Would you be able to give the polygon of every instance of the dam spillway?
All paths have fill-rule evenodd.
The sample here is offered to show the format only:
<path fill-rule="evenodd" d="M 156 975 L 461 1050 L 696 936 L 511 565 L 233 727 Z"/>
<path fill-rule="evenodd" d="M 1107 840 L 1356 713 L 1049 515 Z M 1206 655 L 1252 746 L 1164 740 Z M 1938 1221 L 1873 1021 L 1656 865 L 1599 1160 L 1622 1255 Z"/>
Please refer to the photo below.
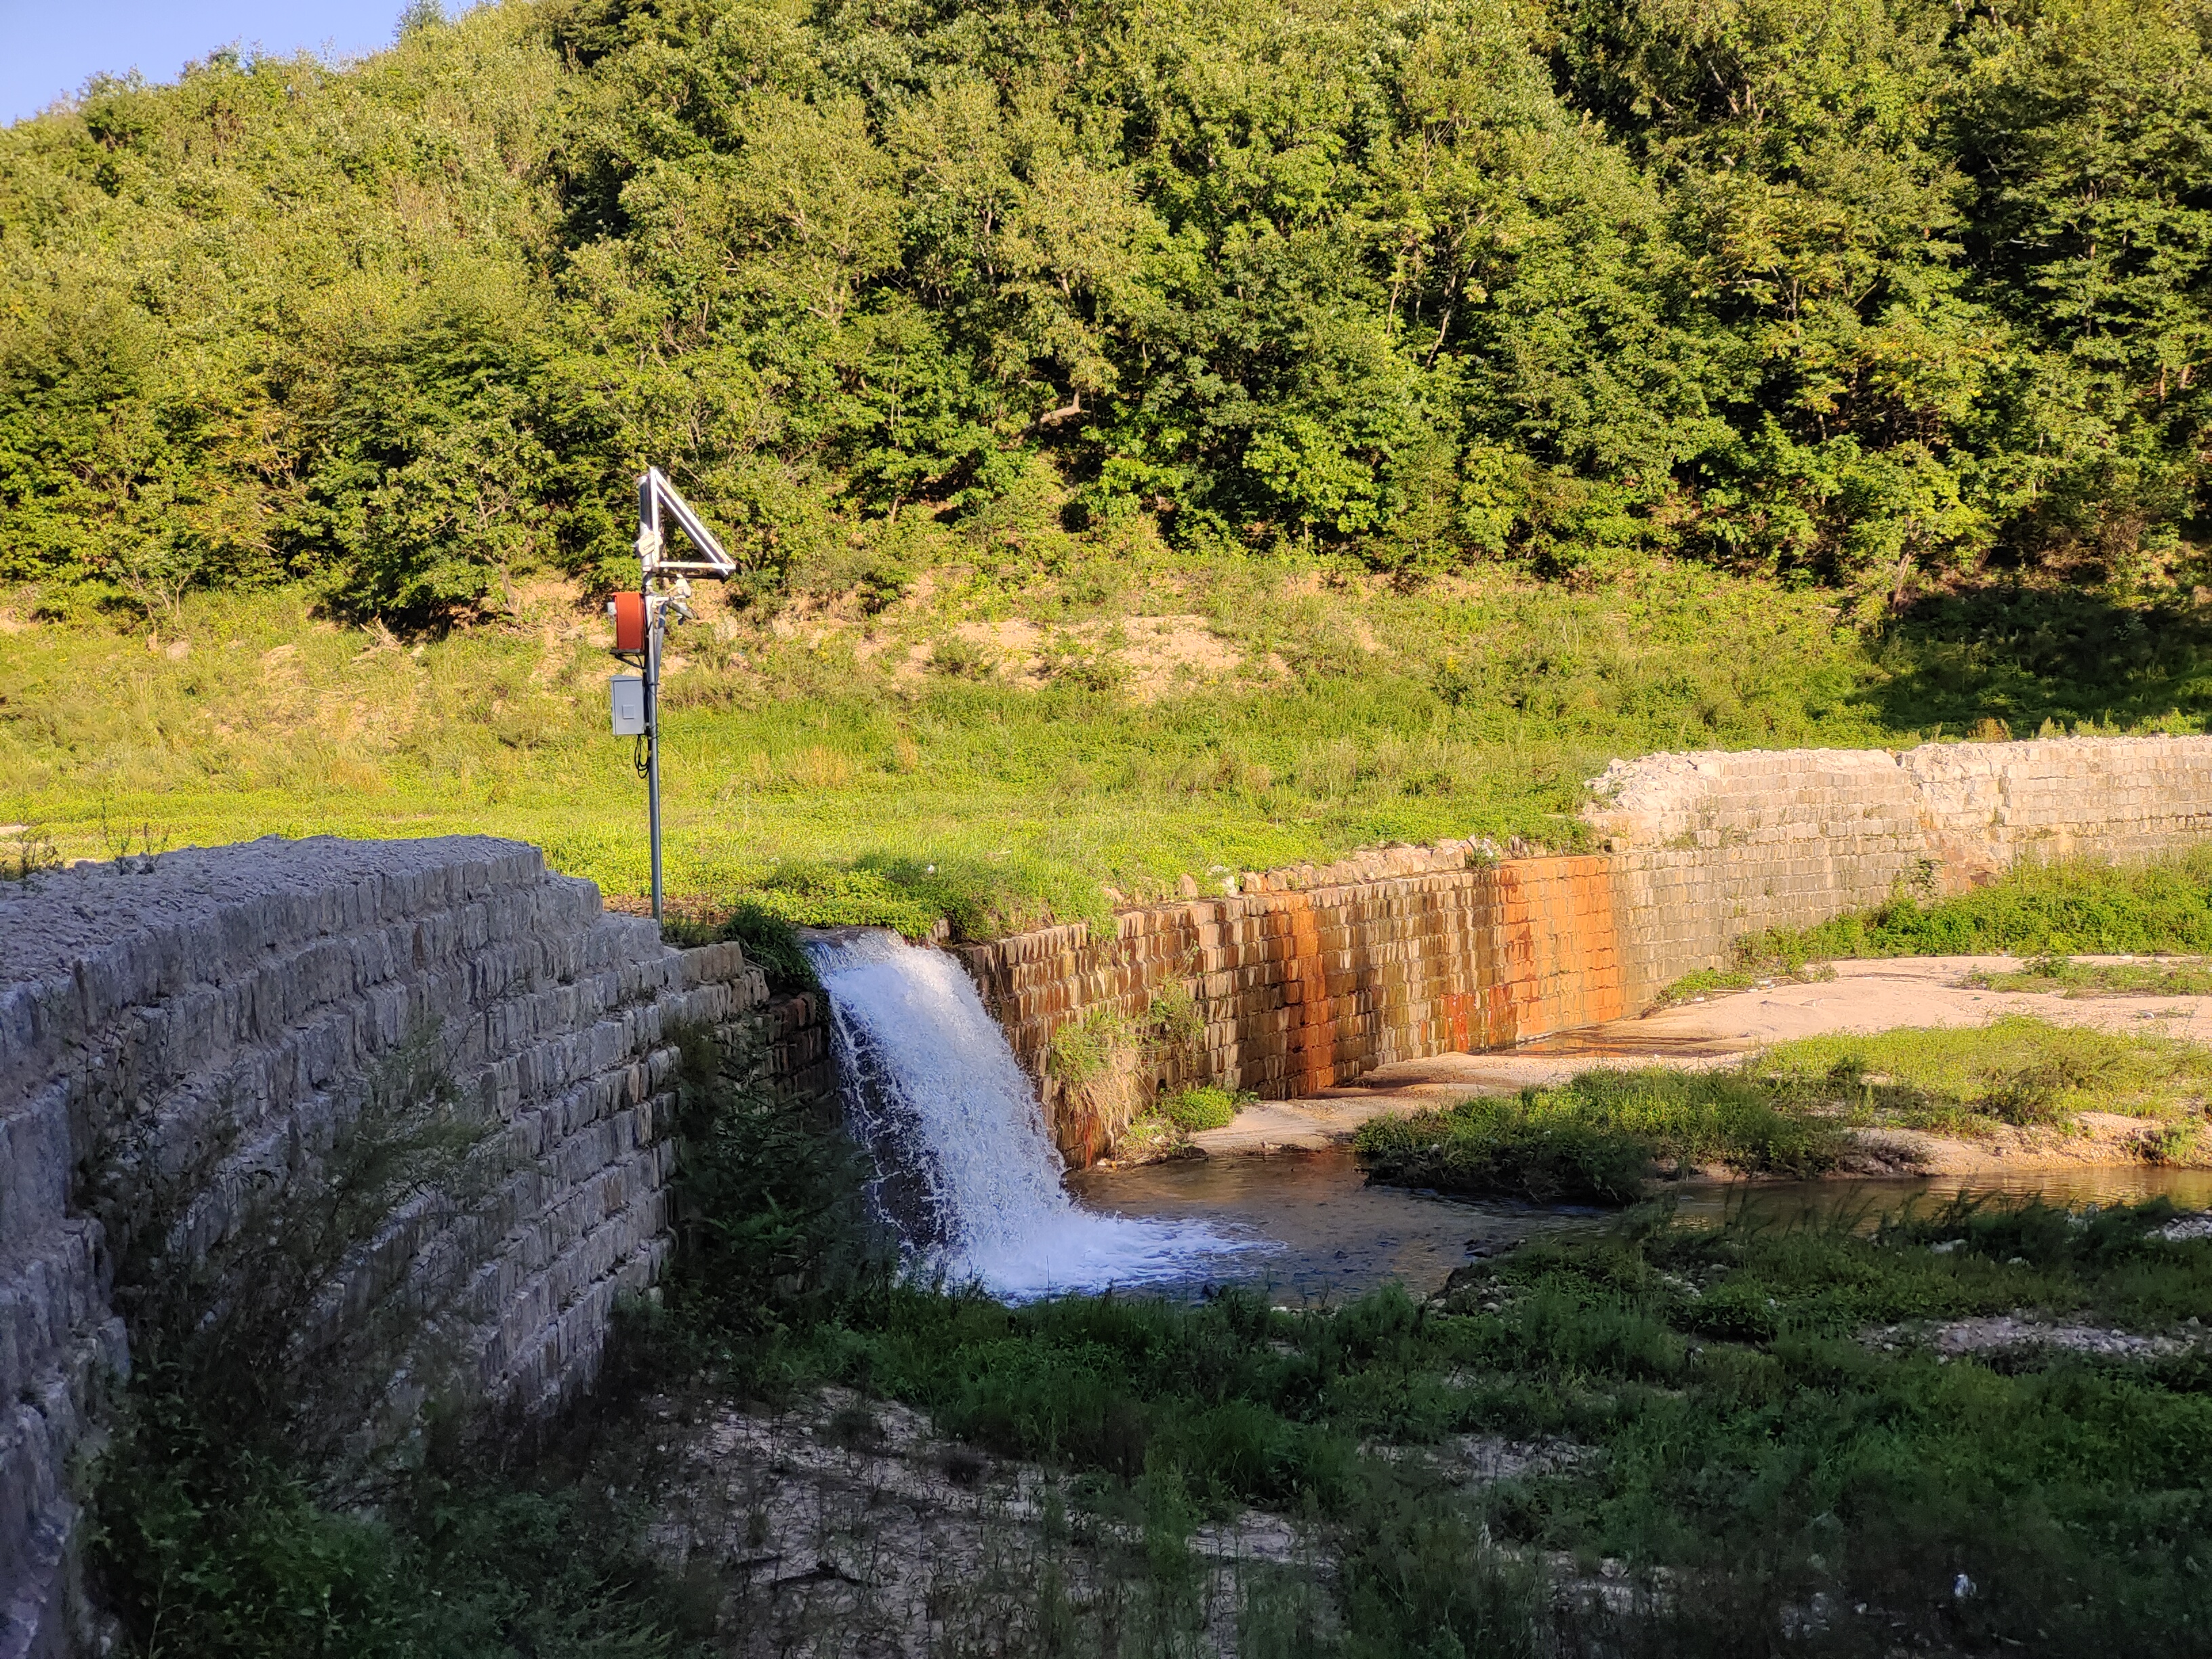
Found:
<path fill-rule="evenodd" d="M 1037 1092 L 957 960 L 942 951 L 911 945 L 884 929 L 851 929 L 811 937 L 807 945 L 830 1008 L 833 1047 L 850 1127 L 873 1164 L 872 1207 L 896 1231 L 908 1271 L 1018 1299 L 1052 1292 L 1189 1279 L 1210 1260 L 1242 1252 L 1246 1242 L 1199 1221 L 1131 1220 L 1079 1208 L 1063 1187 L 1064 1164 L 1048 1133 Z"/>
<path fill-rule="evenodd" d="M 744 1076 L 788 1095 L 826 1087 L 817 996 L 774 999 L 734 944 L 672 951 L 649 924 L 605 915 L 592 887 L 547 872 L 535 848 L 477 838 L 369 843 L 320 840 L 191 850 L 0 884 L 0 1653 L 58 1654 L 83 1620 L 70 1461 L 100 1420 L 129 1346 L 113 1297 L 142 1256 L 197 1271 L 246 1224 L 256 1194 L 307 1176 L 391 1060 L 419 1032 L 489 1129 L 497 1177 L 468 1206 L 416 1205 L 348 1266 L 329 1340 L 390 1310 L 426 1316 L 422 1350 L 453 1364 L 477 1405 L 543 1413 L 590 1382 L 617 1297 L 651 1286 L 670 1255 L 678 1033 L 710 1031 Z M 2089 738 L 1869 750 L 1668 754 L 1617 763 L 1600 781 L 1571 852 L 1522 857 L 1465 841 L 1234 878 L 1215 890 L 1123 909 L 1105 929 L 1057 926 L 961 947 L 967 981 L 937 952 L 896 958 L 901 973 L 926 967 L 968 1024 L 967 1058 L 995 1079 L 967 1130 L 971 1141 L 1018 1147 L 1020 1172 L 917 1163 L 911 1180 L 967 1194 L 909 1211 L 916 1261 L 1017 1295 L 1142 1277 L 1234 1241 L 1083 1215 L 1057 1191 L 1057 1165 L 1091 1163 L 1161 1086 L 1206 1080 L 1277 1098 L 1352 1081 L 1387 1061 L 1511 1042 L 1636 1011 L 1680 974 L 1726 964 L 1735 939 L 1771 927 L 1806 927 L 1905 892 L 1959 891 L 2027 857 L 2139 859 L 2200 842 L 2212 828 L 2212 738 Z M 1055 1033 L 1100 1012 L 1133 1026 L 1164 1000 L 1184 1000 L 1197 1030 L 1091 1089 L 1050 1075 Z M 848 1071 L 904 1016 L 888 991 L 841 1036 Z M 402 1418 L 422 1389 L 414 1366 L 379 1365 L 380 1407 Z M 1018 1202 L 990 1200 L 985 1176 L 1019 1188 Z"/>

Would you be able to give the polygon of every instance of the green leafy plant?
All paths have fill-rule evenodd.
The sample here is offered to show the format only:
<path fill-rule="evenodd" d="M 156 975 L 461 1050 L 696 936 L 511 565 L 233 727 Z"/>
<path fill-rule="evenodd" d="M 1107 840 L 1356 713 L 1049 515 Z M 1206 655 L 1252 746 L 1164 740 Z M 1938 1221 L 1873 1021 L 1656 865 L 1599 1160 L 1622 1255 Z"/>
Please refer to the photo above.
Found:
<path fill-rule="evenodd" d="M 1081 1089 L 1103 1077 L 1120 1058 L 1133 1059 L 1138 1034 L 1134 1024 L 1109 1007 L 1095 1007 L 1080 1018 L 1062 1024 L 1054 1032 L 1047 1048 L 1047 1072 L 1051 1077 L 1069 1086 Z"/>
<path fill-rule="evenodd" d="M 1158 1106 L 1158 1115 L 1185 1135 L 1227 1127 L 1239 1110 L 1254 1101 L 1254 1096 L 1212 1085 L 1194 1085 L 1164 1097 Z"/>

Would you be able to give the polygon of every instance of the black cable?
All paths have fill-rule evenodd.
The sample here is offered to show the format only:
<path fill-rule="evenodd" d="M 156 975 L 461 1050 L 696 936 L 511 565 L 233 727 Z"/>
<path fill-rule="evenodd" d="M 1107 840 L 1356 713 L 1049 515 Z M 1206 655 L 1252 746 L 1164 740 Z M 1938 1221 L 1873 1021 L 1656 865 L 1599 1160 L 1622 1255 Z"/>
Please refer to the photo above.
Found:
<path fill-rule="evenodd" d="M 647 753 L 647 738 L 642 732 L 634 737 L 633 764 L 637 775 L 642 779 L 650 775 L 650 763 Z"/>

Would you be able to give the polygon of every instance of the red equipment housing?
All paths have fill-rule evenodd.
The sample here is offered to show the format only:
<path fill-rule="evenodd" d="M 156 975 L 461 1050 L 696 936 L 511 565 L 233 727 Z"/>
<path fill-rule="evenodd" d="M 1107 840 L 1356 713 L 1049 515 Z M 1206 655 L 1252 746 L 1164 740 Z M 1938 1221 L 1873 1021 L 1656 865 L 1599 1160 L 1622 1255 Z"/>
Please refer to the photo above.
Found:
<path fill-rule="evenodd" d="M 610 606 L 614 623 L 615 641 L 613 648 L 618 652 L 643 652 L 647 647 L 647 609 L 644 594 L 634 592 L 621 592 L 615 595 Z"/>

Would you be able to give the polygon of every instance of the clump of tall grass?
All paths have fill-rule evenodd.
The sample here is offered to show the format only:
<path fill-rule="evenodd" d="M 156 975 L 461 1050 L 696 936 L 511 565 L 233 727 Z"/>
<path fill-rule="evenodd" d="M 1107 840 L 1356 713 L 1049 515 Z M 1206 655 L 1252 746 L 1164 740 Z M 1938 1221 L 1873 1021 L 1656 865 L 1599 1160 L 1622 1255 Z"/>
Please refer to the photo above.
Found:
<path fill-rule="evenodd" d="M 1972 1029 L 1906 1028 L 1871 1035 L 1829 1035 L 1778 1044 L 1745 1063 L 1745 1073 L 1784 1091 L 1826 1091 L 1848 1104 L 1856 1096 L 1864 1115 L 1915 1127 L 1971 1131 L 1976 1118 L 2027 1127 L 2061 1123 L 2081 1111 L 2094 1110 L 2152 1116 L 2196 1115 L 2212 1085 L 2212 1048 L 2152 1034 L 2119 1034 L 2014 1014 Z"/>
<path fill-rule="evenodd" d="M 1214 1085 L 1201 1085 L 1187 1087 L 1163 1097 L 1158 1114 L 1186 1134 L 1200 1133 L 1226 1127 L 1242 1108 L 1256 1098 L 1249 1092 L 1231 1091 Z"/>
<path fill-rule="evenodd" d="M 1746 937 L 1738 946 L 1746 963 L 1796 963 L 1836 958 L 2008 953 L 2032 956 L 2212 951 L 2212 847 L 2203 847 L 2135 866 L 2081 859 L 2019 864 L 1985 887 L 1937 899 L 1903 890 L 1882 905 L 1804 929 L 1781 929 Z"/>
<path fill-rule="evenodd" d="M 1188 1086 L 1163 1096 L 1155 1107 L 1134 1118 L 1115 1142 L 1115 1158 L 1126 1162 L 1142 1162 L 1175 1156 L 1191 1150 L 1191 1135 L 1229 1126 L 1239 1110 L 1256 1099 L 1252 1094 L 1206 1085 Z"/>
<path fill-rule="evenodd" d="M 1525 1090 L 1515 1097 L 1475 1097 L 1444 1111 L 1370 1120 L 1355 1136 L 1354 1147 L 1376 1181 L 1447 1191 L 1503 1194 L 1537 1202 L 1632 1203 L 1656 1170 L 1716 1163 L 1746 1172 L 1812 1176 L 1835 1165 L 1842 1148 L 1838 1126 L 1815 1115 L 1796 1097 L 1739 1072 L 1692 1073 L 1652 1069 L 1587 1072 L 1560 1088 Z"/>

